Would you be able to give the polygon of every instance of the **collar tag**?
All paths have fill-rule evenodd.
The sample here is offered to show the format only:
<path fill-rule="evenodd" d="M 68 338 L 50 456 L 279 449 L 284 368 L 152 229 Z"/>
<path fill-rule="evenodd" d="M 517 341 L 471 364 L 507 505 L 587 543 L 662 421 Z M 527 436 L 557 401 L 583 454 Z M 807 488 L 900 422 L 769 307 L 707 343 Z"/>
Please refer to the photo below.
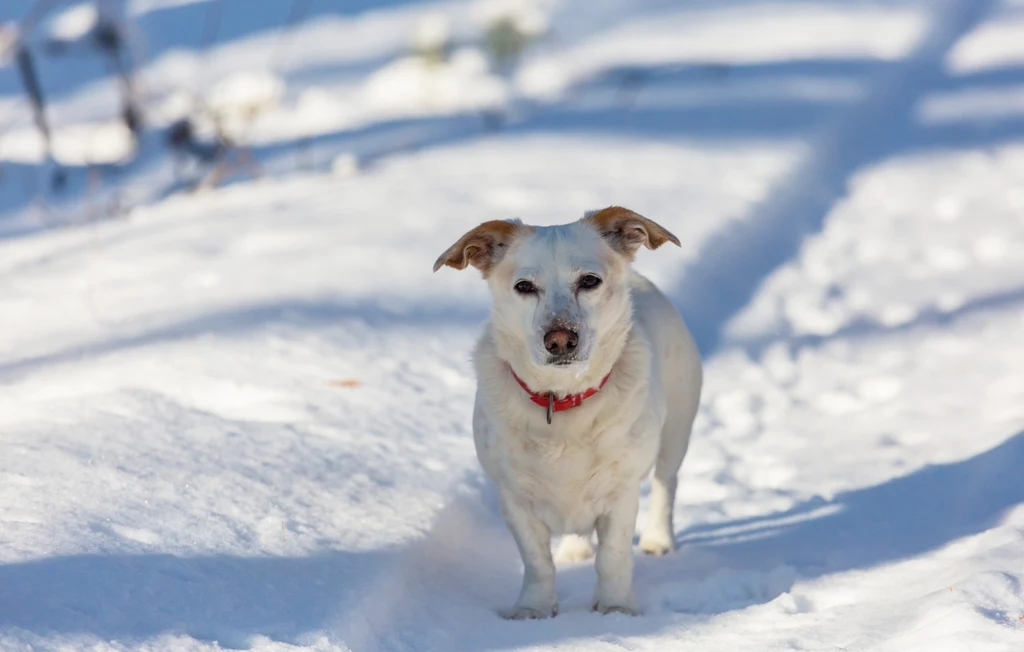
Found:
<path fill-rule="evenodd" d="M 546 409 L 546 420 L 549 426 L 552 422 L 553 413 L 570 409 L 580 407 L 586 399 L 591 397 L 604 387 L 610 377 L 610 373 L 604 377 L 598 387 L 592 387 L 581 393 L 568 396 L 561 399 L 556 399 L 554 393 L 550 391 L 545 393 L 535 392 L 515 373 L 509 364 L 509 370 L 513 377 L 527 394 L 532 402 Z"/>

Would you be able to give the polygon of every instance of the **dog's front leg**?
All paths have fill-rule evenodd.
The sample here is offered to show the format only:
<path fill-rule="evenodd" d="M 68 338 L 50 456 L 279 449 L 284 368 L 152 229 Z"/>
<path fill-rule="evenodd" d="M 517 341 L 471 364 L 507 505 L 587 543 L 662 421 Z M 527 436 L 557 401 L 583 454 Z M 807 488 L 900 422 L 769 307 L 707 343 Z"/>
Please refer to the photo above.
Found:
<path fill-rule="evenodd" d="M 555 579 L 555 568 L 551 551 L 551 536 L 549 528 L 515 500 L 512 496 L 503 495 L 501 501 L 502 512 L 516 542 L 524 564 L 523 585 L 517 602 L 511 609 L 505 610 L 500 614 L 507 619 L 526 619 L 547 618 L 557 615 L 558 606 Z"/>
<path fill-rule="evenodd" d="M 593 606 L 594 610 L 604 614 L 618 612 L 632 615 L 636 615 L 636 604 L 632 586 L 633 566 L 632 544 L 638 508 L 639 490 L 637 489 L 623 491 L 605 514 L 598 517 L 596 525 L 599 546 L 596 557 L 596 565 L 598 580 Z"/>

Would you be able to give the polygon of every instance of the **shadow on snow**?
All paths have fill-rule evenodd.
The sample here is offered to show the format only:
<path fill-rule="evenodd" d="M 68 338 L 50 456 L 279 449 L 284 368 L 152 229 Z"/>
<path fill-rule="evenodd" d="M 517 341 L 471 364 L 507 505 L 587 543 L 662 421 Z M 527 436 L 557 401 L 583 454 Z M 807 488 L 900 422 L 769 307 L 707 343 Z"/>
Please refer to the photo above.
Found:
<path fill-rule="evenodd" d="M 667 627 L 679 611 L 695 618 L 769 601 L 788 589 L 792 579 L 874 567 L 912 558 L 992 527 L 1007 510 L 1024 502 L 1024 484 L 1018 479 L 1024 461 L 1024 435 L 1021 431 L 996 447 L 959 462 L 926 467 L 872 487 L 840 493 L 832 501 L 816 500 L 784 513 L 689 528 L 677 538 L 682 549 L 676 557 L 637 560 L 637 592 L 664 596 L 647 617 L 597 617 L 586 610 L 589 596 L 570 598 L 558 619 L 527 624 L 502 622 L 492 610 L 495 605 L 459 605 L 460 614 L 443 614 L 447 573 L 436 573 L 426 587 L 404 576 L 390 586 L 392 602 L 412 596 L 401 608 L 377 611 L 370 638 L 373 648 L 389 649 L 416 641 L 418 650 L 479 650 L 540 643 L 593 634 L 640 635 Z M 367 596 L 410 556 L 420 566 L 428 559 L 404 549 L 367 552 L 332 552 L 301 558 L 265 557 L 138 555 L 76 555 L 0 565 L 0 630 L 12 628 L 40 634 L 89 634 L 125 642 L 165 634 L 182 634 L 232 647 L 248 647 L 255 635 L 291 643 L 309 643 L 313 632 L 332 629 L 355 614 L 366 616 Z M 760 591 L 734 590 L 728 578 L 713 574 L 721 568 L 772 578 Z M 562 569 L 559 580 L 579 594 L 593 585 L 593 566 L 586 564 Z M 514 573 L 505 573 L 495 591 L 513 599 L 519 585 Z M 486 527 L 501 527 L 493 505 L 488 507 Z M 449 563 L 461 564 L 460 544 L 452 542 Z M 785 566 L 796 570 L 789 582 L 776 571 Z M 456 631 L 435 632 L 438 625 L 451 625 Z M 335 634 L 344 642 L 350 626 Z M 452 523 L 439 523 L 433 530 L 447 530 Z M 449 545 L 450 536 L 440 533 L 441 545 Z"/>

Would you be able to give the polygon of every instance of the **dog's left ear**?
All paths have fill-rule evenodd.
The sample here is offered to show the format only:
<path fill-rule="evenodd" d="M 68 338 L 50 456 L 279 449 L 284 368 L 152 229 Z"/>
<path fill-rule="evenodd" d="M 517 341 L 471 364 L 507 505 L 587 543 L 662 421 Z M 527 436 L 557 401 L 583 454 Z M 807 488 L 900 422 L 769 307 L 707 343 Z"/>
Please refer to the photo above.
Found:
<path fill-rule="evenodd" d="M 503 221 L 497 220 L 482 223 L 464 235 L 437 259 L 433 268 L 434 272 L 446 265 L 462 271 L 470 264 L 480 270 L 486 277 L 489 272 L 501 259 L 516 236 L 530 229 L 518 220 Z"/>
<path fill-rule="evenodd" d="M 631 258 L 642 245 L 650 249 L 656 249 L 667 242 L 671 242 L 678 246 L 681 246 L 677 237 L 663 227 L 651 220 L 623 207 L 613 206 L 586 214 L 583 221 L 597 230 L 612 248 Z"/>

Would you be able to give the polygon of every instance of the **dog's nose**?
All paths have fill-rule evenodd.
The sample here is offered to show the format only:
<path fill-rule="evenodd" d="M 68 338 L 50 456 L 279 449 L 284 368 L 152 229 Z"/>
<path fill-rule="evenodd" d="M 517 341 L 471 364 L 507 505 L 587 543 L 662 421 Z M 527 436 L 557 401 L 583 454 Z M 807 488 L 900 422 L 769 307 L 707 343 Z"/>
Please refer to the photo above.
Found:
<path fill-rule="evenodd" d="M 546 333 L 544 339 L 544 344 L 546 349 L 551 355 L 560 356 L 573 352 L 576 348 L 578 343 L 578 334 L 573 330 L 561 328 L 552 330 Z"/>

